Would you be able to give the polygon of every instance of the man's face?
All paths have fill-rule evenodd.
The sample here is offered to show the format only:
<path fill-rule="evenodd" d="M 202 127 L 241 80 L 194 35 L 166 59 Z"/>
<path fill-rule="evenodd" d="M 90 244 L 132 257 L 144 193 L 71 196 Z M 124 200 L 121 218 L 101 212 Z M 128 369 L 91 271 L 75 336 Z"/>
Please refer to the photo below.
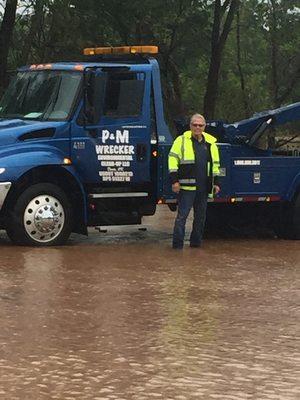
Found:
<path fill-rule="evenodd" d="M 204 130 L 206 125 L 204 120 L 201 118 L 193 118 L 190 124 L 190 127 L 193 137 L 197 139 L 197 140 L 201 139 L 202 135 L 202 133 Z"/>

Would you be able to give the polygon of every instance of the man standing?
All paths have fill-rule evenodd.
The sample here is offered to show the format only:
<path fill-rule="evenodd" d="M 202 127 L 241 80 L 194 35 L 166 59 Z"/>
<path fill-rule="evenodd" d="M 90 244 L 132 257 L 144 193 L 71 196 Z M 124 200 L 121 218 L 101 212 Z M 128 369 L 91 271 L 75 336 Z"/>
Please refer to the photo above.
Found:
<path fill-rule="evenodd" d="M 178 193 L 178 213 L 175 222 L 173 236 L 173 248 L 182 249 L 184 241 L 186 220 L 192 207 L 194 210 L 194 217 L 192 230 L 190 238 L 190 247 L 200 247 L 201 243 L 206 219 L 207 199 L 220 191 L 217 179 L 219 172 L 219 153 L 215 138 L 204 131 L 206 124 L 205 118 L 199 114 L 195 114 L 191 117 L 190 124 L 190 130 L 185 132 L 175 140 L 169 154 L 169 171 L 172 182 L 172 188 L 173 192 Z"/>

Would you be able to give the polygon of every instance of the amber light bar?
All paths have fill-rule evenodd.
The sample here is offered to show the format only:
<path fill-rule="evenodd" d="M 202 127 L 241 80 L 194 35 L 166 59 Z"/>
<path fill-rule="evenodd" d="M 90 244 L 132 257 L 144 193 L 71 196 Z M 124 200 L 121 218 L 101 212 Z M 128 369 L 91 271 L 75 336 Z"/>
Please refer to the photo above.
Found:
<path fill-rule="evenodd" d="M 88 56 L 92 55 L 111 54 L 157 54 L 158 52 L 158 46 L 123 46 L 121 47 L 104 47 L 86 48 L 83 50 L 83 54 Z"/>

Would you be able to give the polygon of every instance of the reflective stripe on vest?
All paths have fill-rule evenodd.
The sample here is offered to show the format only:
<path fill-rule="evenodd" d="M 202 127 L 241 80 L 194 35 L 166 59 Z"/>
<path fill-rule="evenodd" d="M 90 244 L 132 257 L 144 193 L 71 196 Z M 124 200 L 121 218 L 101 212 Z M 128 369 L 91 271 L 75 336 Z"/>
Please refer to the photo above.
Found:
<path fill-rule="evenodd" d="M 186 184 L 194 184 L 196 183 L 196 179 L 179 179 L 179 183 Z"/>
<path fill-rule="evenodd" d="M 178 154 L 171 152 L 169 154 L 170 157 L 174 157 L 179 160 L 180 160 L 180 158 Z"/>
<path fill-rule="evenodd" d="M 181 164 L 195 164 L 195 161 L 193 160 L 181 160 Z"/>

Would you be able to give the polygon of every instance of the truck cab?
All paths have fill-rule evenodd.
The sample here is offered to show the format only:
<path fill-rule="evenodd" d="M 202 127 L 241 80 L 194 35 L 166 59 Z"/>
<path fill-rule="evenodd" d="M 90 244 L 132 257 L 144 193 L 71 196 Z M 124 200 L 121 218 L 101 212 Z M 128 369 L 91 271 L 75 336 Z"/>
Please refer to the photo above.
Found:
<path fill-rule="evenodd" d="M 87 234 L 87 226 L 134 224 L 140 223 L 142 216 L 154 214 L 157 204 L 164 193 L 171 190 L 167 177 L 167 154 L 173 139 L 164 119 L 160 78 L 158 62 L 149 55 L 158 51 L 155 46 L 112 49 L 108 55 L 106 48 L 86 49 L 87 62 L 32 65 L 20 68 L 10 85 L 0 104 L 0 225 L 14 242 L 35 245 L 51 245 L 63 243 L 72 231 Z"/>

